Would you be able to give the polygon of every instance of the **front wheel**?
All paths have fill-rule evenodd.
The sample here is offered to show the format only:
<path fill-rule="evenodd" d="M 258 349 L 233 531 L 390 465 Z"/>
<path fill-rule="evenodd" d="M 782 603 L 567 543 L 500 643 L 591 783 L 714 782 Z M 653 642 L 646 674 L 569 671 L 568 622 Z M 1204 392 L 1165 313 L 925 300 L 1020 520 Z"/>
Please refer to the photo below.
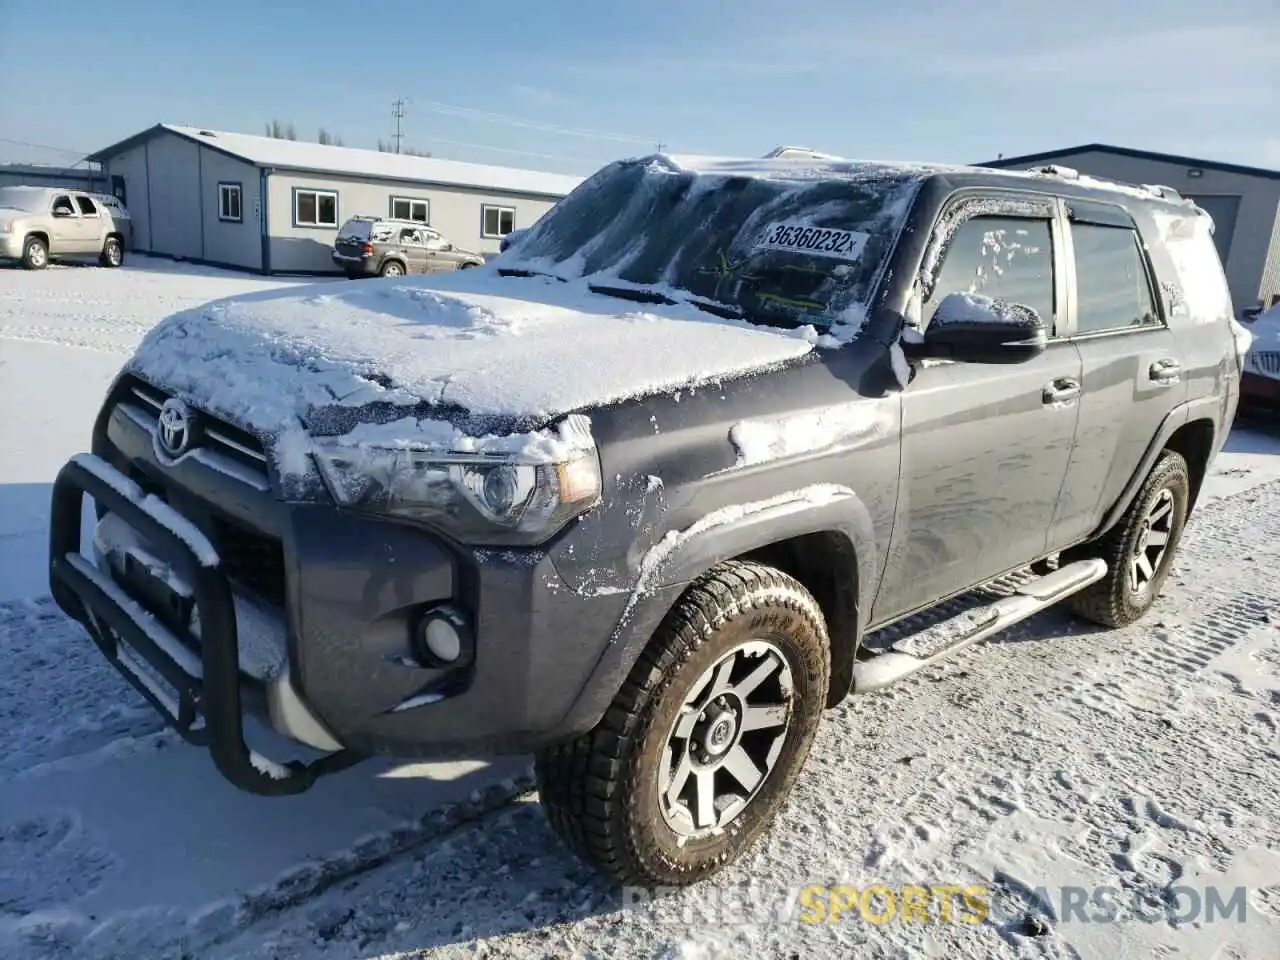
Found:
<path fill-rule="evenodd" d="M 554 831 L 578 854 L 618 884 L 683 885 L 694 883 L 738 858 L 767 829 L 790 794 L 814 740 L 826 700 L 830 666 L 826 624 L 817 603 L 799 582 L 775 569 L 754 563 L 736 561 L 723 564 L 696 581 L 663 621 L 597 727 L 573 741 L 543 751 L 535 761 L 541 799 Z"/>
<path fill-rule="evenodd" d="M 48 246 L 40 237 L 29 237 L 26 242 L 23 250 L 22 263 L 25 268 L 32 270 L 44 269 L 48 264 Z"/>
<path fill-rule="evenodd" d="M 1137 621 L 1155 602 L 1172 567 L 1172 562 L 1187 519 L 1190 497 L 1190 478 L 1185 458 L 1173 451 L 1164 451 L 1133 502 L 1112 531 L 1091 547 L 1078 548 L 1063 555 L 1063 563 L 1096 555 L 1107 561 L 1108 571 L 1105 577 L 1064 601 L 1067 607 L 1084 618 L 1107 627 L 1121 627 Z"/>

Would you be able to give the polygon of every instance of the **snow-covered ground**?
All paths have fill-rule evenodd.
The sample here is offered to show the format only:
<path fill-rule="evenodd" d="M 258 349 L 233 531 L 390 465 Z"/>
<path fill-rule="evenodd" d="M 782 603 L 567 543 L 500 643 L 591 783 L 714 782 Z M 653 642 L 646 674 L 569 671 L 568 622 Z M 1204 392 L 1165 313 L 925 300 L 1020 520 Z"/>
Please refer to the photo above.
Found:
<path fill-rule="evenodd" d="M 44 568 L 49 483 L 67 456 L 84 448 L 103 390 L 130 348 L 165 313 L 215 297 L 292 283 L 137 259 L 121 271 L 67 267 L 39 273 L 0 270 L 0 737 L 0 957 L 397 957 L 443 955 L 678 957 L 747 956 L 1273 957 L 1280 937 L 1280 634 L 1273 620 L 1280 598 L 1280 427 L 1237 428 L 1215 469 L 1163 600 L 1141 624 L 1108 634 L 1051 611 L 888 691 L 850 701 L 828 715 L 795 799 L 760 848 L 724 876 L 651 907 L 631 907 L 563 851 L 543 823 L 523 761 L 364 765 L 329 779 L 303 797 L 265 801 L 240 794 L 217 777 L 207 757 L 161 729 L 157 719 L 48 600 Z M 1009 893 L 1044 888 L 1060 908 L 1063 887 L 1110 888 L 1118 904 L 1168 902 L 1176 888 L 1248 888 L 1245 923 L 1085 922 L 1069 918 L 965 924 L 869 923 L 853 907 L 836 923 L 818 923 L 793 892 L 804 885 L 948 885 L 996 886 Z"/>

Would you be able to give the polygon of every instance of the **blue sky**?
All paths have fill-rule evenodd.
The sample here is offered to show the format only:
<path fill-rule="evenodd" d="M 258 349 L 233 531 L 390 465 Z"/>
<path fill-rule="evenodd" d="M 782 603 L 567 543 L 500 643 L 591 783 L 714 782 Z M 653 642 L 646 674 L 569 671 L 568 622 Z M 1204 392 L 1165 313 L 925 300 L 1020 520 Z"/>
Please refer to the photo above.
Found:
<path fill-rule="evenodd" d="M 827 0 L 651 0 L 641 3 L 501 0 L 375 4 L 316 0 L 224 0 L 211 4 L 148 1 L 62 0 L 55 6 L 0 2 L 0 58 L 7 88 L 0 98 L 0 159 L 57 162 L 106 145 L 160 121 L 259 134 L 272 117 L 295 122 L 300 138 L 312 139 L 322 124 L 350 145 L 371 147 L 391 133 L 391 102 L 406 97 L 405 144 L 456 159 L 585 173 L 618 156 L 649 152 L 661 142 L 674 151 L 758 155 L 781 143 L 806 145 L 848 156 L 969 162 L 1095 141 L 1280 168 L 1280 13 L 1274 0 L 1081 0 L 1059 4 L 998 0 L 969 4 Z"/>

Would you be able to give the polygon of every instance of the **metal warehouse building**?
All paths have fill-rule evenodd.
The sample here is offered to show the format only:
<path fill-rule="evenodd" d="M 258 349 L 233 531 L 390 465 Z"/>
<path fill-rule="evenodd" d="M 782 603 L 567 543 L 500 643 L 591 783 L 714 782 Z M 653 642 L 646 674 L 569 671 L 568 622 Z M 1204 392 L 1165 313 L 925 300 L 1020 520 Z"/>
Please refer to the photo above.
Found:
<path fill-rule="evenodd" d="M 427 223 L 455 244 L 485 254 L 497 253 L 501 237 L 515 228 L 527 227 L 580 182 L 579 177 L 160 124 L 88 156 L 102 165 L 110 190 L 126 204 L 133 221 L 136 251 L 267 273 L 334 273 L 331 251 L 338 227 L 353 215 L 390 216 Z"/>
<path fill-rule="evenodd" d="M 95 193 L 106 193 L 106 188 L 102 171 L 92 167 L 84 166 L 68 167 L 44 164 L 22 163 L 0 164 L 0 186 L 21 185 L 61 187 Z"/>
<path fill-rule="evenodd" d="M 989 167 L 1023 169 L 1055 164 L 1077 169 L 1080 173 L 1137 184 L 1167 185 L 1195 202 L 1213 217 L 1215 225 L 1214 236 L 1237 311 L 1271 304 L 1280 298 L 1280 171 L 1249 167 L 1098 144 L 1090 144 L 1059 150 L 1000 159 L 982 164 Z"/>

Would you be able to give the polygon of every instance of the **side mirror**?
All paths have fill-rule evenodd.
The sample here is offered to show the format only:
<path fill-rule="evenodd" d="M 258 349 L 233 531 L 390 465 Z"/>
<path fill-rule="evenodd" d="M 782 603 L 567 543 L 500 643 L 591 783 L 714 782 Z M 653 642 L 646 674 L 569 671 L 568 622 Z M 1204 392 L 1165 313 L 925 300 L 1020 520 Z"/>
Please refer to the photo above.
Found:
<path fill-rule="evenodd" d="M 53 208 L 52 214 L 55 218 L 72 217 L 72 210 L 62 207 Z"/>
<path fill-rule="evenodd" d="M 902 344 L 907 356 L 914 359 L 937 358 L 973 363 L 1021 363 L 1038 356 L 1047 347 L 1047 331 L 1037 311 L 1026 305 L 993 299 L 978 294 L 955 293 L 947 295 L 939 304 L 921 341 Z"/>

